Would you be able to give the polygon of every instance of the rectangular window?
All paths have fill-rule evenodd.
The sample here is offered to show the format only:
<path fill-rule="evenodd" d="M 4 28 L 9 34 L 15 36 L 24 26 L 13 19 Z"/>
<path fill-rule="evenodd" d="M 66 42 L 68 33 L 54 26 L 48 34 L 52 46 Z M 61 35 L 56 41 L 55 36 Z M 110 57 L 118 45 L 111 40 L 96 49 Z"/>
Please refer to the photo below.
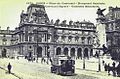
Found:
<path fill-rule="evenodd" d="M 28 32 L 26 32 L 25 35 L 25 41 L 28 41 Z"/>
<path fill-rule="evenodd" d="M 32 36 L 29 36 L 29 40 L 31 43 L 32 40 Z"/>

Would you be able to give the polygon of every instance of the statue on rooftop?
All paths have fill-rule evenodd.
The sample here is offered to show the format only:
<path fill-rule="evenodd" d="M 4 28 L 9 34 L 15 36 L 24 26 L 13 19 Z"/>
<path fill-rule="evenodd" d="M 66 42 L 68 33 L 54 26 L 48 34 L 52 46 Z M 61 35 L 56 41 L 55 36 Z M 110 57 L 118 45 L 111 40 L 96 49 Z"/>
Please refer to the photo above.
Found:
<path fill-rule="evenodd" d="M 54 24 L 53 20 L 52 18 L 50 23 L 53 24 Z"/>
<path fill-rule="evenodd" d="M 59 25 L 60 20 L 58 18 L 55 23 L 55 25 Z"/>
<path fill-rule="evenodd" d="M 28 20 L 27 16 L 29 15 L 27 14 L 25 14 L 23 9 L 20 16 L 20 23 L 26 22 Z"/>
<path fill-rule="evenodd" d="M 70 22 L 69 20 L 69 25 L 72 25 L 73 23 L 72 19 Z"/>
<path fill-rule="evenodd" d="M 24 10 L 22 10 L 20 17 L 20 22 L 21 24 L 24 20 L 24 15 L 23 17 Z"/>
<path fill-rule="evenodd" d="M 101 9 L 99 7 L 96 14 L 98 14 L 98 17 L 102 17 L 100 16 L 104 17 L 104 16 L 103 12 L 107 9 Z"/>
<path fill-rule="evenodd" d="M 37 10 L 36 8 L 35 11 L 33 14 L 35 16 L 34 21 L 38 23 L 42 23 L 40 22 L 42 18 L 42 17 L 46 17 L 45 11 L 44 10 L 40 8 L 40 9 Z"/>

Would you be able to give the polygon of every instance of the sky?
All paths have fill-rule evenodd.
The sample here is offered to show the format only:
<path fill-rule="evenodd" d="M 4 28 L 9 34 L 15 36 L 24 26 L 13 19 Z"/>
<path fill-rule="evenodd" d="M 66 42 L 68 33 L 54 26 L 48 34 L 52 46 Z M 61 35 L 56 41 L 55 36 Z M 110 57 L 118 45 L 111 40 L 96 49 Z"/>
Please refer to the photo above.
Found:
<path fill-rule="evenodd" d="M 78 3 L 76 4 L 59 4 L 59 6 L 60 5 L 63 6 L 67 5 L 70 6 L 76 6 L 74 5 L 81 6 L 98 6 L 103 9 L 104 8 L 106 8 L 107 10 L 103 13 L 106 14 L 108 12 L 108 7 L 110 6 L 114 6 L 112 7 L 118 6 L 118 8 L 120 4 L 120 0 L 83 0 L 85 1 L 81 0 L 58 0 L 60 1 L 56 0 L 1 0 L 0 3 L 0 23 L 1 29 L 6 29 L 9 25 L 10 29 L 12 29 L 13 31 L 14 28 L 19 26 L 20 18 L 20 14 L 23 10 L 27 11 L 26 10 L 30 3 L 39 3 L 40 5 L 41 1 L 43 3 L 47 3 L 46 5 L 58 6 L 58 5 L 58 4 L 54 4 L 54 5 L 49 3 Z M 89 7 L 85 8 L 87 7 L 82 8 L 84 7 L 74 8 L 69 7 L 67 8 L 62 8 L 48 7 L 47 6 L 46 11 L 48 15 L 49 19 L 53 19 L 54 22 L 56 19 L 60 19 L 61 21 L 63 20 L 67 20 L 68 23 L 70 20 L 77 21 L 83 21 L 85 19 L 87 21 L 88 21 L 92 22 L 96 24 L 96 19 L 97 17 L 96 12 L 98 8 L 99 7 Z M 81 4 L 83 3 L 93 3 L 91 4 Z M 104 3 L 102 4 L 92 4 L 94 3 Z"/>

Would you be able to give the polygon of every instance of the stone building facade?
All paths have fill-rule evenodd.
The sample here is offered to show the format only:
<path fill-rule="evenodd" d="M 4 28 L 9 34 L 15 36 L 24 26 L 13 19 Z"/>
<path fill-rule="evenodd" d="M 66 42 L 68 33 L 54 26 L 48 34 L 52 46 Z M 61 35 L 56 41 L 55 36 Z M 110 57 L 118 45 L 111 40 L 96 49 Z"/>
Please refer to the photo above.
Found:
<path fill-rule="evenodd" d="M 15 55 L 37 55 L 40 57 L 49 55 L 52 56 L 64 54 L 72 57 L 82 58 L 83 56 L 88 58 L 93 55 L 93 44 L 95 36 L 94 36 L 96 29 L 96 28 L 92 22 L 86 21 L 85 20 L 80 22 L 78 20 L 77 22 L 69 21 L 69 23 L 68 24 L 66 20 L 62 21 L 61 22 L 58 18 L 54 23 L 53 20 L 50 21 L 43 5 L 40 5 L 32 4 L 28 6 L 26 14 L 23 10 L 20 16 L 21 22 L 20 20 L 19 27 L 18 27 L 11 33 L 10 33 L 11 35 L 9 39 L 11 39 L 11 43 L 10 43 L 9 47 L 6 48 L 7 51 L 13 53 L 14 50 Z M 1 36 L 4 37 L 4 34 Z M 11 49 L 10 51 L 7 49 Z M 2 44 L 1 47 L 3 46 Z M 2 49 L 1 50 L 2 52 Z"/>
<path fill-rule="evenodd" d="M 14 55 L 15 52 L 13 51 L 11 55 L 11 52 L 7 52 L 12 50 L 11 46 L 13 45 L 10 45 L 14 42 L 12 37 L 14 33 L 14 30 L 10 30 L 8 26 L 7 29 L 8 30 L 1 30 L 1 26 L 0 29 L 0 56 L 7 56 L 12 55 L 10 56 Z M 6 51 L 5 53 L 3 52 Z"/>
<path fill-rule="evenodd" d="M 106 15 L 106 28 L 107 40 L 107 44 L 110 51 L 110 53 L 114 59 L 119 58 L 120 58 L 120 53 L 119 55 L 120 51 L 120 8 L 118 7 L 109 7 L 109 11 Z"/>

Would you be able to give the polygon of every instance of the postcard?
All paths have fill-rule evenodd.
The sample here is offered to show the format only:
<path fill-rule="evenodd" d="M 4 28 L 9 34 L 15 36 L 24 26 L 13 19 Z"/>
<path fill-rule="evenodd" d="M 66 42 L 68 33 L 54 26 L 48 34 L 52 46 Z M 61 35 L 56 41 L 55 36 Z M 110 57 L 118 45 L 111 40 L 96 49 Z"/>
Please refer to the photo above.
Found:
<path fill-rule="evenodd" d="M 61 0 L 1 0 L 0 3 L 0 79 L 119 79 L 120 77 L 120 19 L 120 1 L 118 0 Z"/>

